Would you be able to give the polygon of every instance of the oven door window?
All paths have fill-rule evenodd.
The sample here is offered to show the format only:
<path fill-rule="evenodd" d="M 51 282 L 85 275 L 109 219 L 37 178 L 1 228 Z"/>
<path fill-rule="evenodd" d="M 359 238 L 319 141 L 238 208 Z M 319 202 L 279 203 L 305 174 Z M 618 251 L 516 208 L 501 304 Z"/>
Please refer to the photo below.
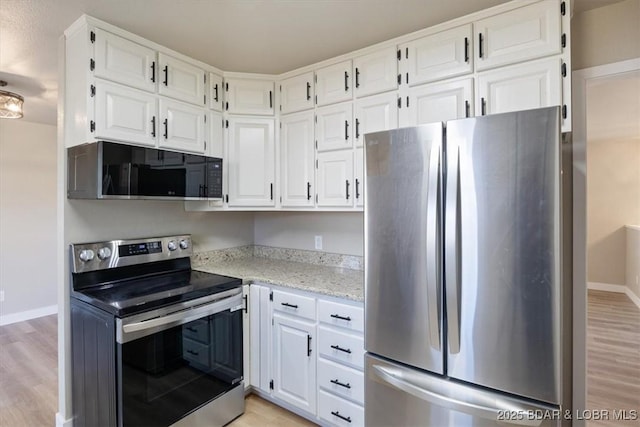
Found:
<path fill-rule="evenodd" d="M 119 345 L 119 381 L 121 389 L 120 416 L 124 426 L 168 426 L 212 400 L 239 385 L 243 377 L 242 318 L 241 310 L 232 312 L 228 310 L 198 320 Z"/>

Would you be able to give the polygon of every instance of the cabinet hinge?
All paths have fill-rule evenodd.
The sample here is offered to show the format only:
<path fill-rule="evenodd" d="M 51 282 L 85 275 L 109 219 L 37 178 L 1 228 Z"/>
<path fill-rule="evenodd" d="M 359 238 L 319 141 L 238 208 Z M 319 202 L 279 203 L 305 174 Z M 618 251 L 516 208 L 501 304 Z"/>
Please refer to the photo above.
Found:
<path fill-rule="evenodd" d="M 565 1 L 562 1 L 560 7 L 561 15 L 564 16 L 565 16 L 566 12 L 566 6 Z"/>
<path fill-rule="evenodd" d="M 567 73 L 567 70 L 566 63 L 562 63 L 561 70 L 562 77 L 566 77 Z"/>
<path fill-rule="evenodd" d="M 270 291 L 269 298 L 270 301 L 273 301 L 273 291 Z"/>
<path fill-rule="evenodd" d="M 90 69 L 92 72 L 95 68 L 95 62 L 93 58 L 91 58 L 90 61 Z"/>
<path fill-rule="evenodd" d="M 279 201 L 280 199 L 280 203 L 282 203 L 282 196 L 280 196 Z"/>
<path fill-rule="evenodd" d="M 279 85 L 279 91 L 282 92 L 282 85 Z"/>
<path fill-rule="evenodd" d="M 314 120 L 316 124 L 317 122 L 317 115 L 314 115 Z"/>
<path fill-rule="evenodd" d="M 96 32 L 92 31 L 90 33 L 90 41 L 91 43 L 95 43 L 96 35 L 95 37 L 95 33 Z"/>
<path fill-rule="evenodd" d="M 280 121 L 279 126 L 280 130 L 282 128 L 282 124 Z"/>
<path fill-rule="evenodd" d="M 206 152 L 207 147 L 207 143 L 208 142 L 204 141 L 204 148 Z"/>
<path fill-rule="evenodd" d="M 318 194 L 316 194 L 315 197 L 316 205 L 318 202 Z"/>
<path fill-rule="evenodd" d="M 93 97 L 94 97 L 96 93 L 96 89 L 95 85 L 90 85 L 90 96 Z"/>
<path fill-rule="evenodd" d="M 95 130 L 95 123 L 92 119 L 90 122 L 90 132 L 92 132 L 92 134 Z"/>
<path fill-rule="evenodd" d="M 272 391 L 274 388 L 274 381 L 272 380 L 270 380 L 269 387 Z"/>
<path fill-rule="evenodd" d="M 403 107 L 400 106 L 402 105 L 401 98 L 402 97 L 398 97 L 397 101 L 397 105 L 399 109 Z"/>
<path fill-rule="evenodd" d="M 315 83 L 317 83 L 318 82 L 317 75 L 316 73 L 314 76 Z"/>
<path fill-rule="evenodd" d="M 316 160 L 316 169 L 318 169 L 318 160 Z"/>
<path fill-rule="evenodd" d="M 565 119 L 567 118 L 567 107 L 565 103 L 562 107 L 562 118 Z"/>
<path fill-rule="evenodd" d="M 280 112 L 282 109 L 282 105 L 280 105 L 279 108 Z"/>
<path fill-rule="evenodd" d="M 401 59 L 401 51 L 399 48 L 397 51 L 397 60 L 400 61 Z"/>
<path fill-rule="evenodd" d="M 401 85 L 401 74 L 399 74 L 398 73 L 397 78 L 398 85 Z"/>
<path fill-rule="evenodd" d="M 316 139 L 315 141 L 315 147 L 316 151 L 318 147 L 318 143 Z"/>
<path fill-rule="evenodd" d="M 561 44 L 562 48 L 565 48 L 566 46 L 566 33 L 563 33 L 561 37 Z"/>
<path fill-rule="evenodd" d="M 204 118 L 204 123 L 207 123 L 207 117 L 205 113 Z"/>

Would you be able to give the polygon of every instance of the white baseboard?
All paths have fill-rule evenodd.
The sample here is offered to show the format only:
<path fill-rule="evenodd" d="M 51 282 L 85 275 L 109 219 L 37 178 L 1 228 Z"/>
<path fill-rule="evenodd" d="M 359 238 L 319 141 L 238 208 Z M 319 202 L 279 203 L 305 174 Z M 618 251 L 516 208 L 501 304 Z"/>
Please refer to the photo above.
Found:
<path fill-rule="evenodd" d="M 640 309 L 640 298 L 628 287 L 624 285 L 603 283 L 595 282 L 587 282 L 588 289 L 604 291 L 619 293 L 623 293 L 627 295 L 632 302 Z"/>
<path fill-rule="evenodd" d="M 36 309 L 28 310 L 16 313 L 5 315 L 0 315 L 0 326 L 2 326 L 32 319 L 49 315 L 56 314 L 58 311 L 58 305 L 52 305 Z"/>
<path fill-rule="evenodd" d="M 58 412 L 55 416 L 56 422 L 56 427 L 72 427 L 73 425 L 73 419 L 64 419 L 62 415 Z"/>

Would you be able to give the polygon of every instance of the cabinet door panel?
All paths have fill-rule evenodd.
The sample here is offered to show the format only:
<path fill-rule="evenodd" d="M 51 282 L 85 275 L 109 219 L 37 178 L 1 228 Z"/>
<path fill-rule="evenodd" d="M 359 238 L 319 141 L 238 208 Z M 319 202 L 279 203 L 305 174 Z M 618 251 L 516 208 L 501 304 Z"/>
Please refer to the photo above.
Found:
<path fill-rule="evenodd" d="M 313 206 L 314 203 L 312 193 L 315 189 L 314 178 L 314 148 L 313 131 L 314 117 L 311 111 L 281 117 L 280 141 L 282 206 Z"/>
<path fill-rule="evenodd" d="M 151 146 L 156 146 L 159 122 L 157 118 L 157 104 L 155 95 L 130 88 L 101 81 L 96 81 L 95 111 L 96 119 L 95 137 L 110 140 L 114 140 Z"/>
<path fill-rule="evenodd" d="M 229 118 L 229 150 L 228 154 L 229 176 L 229 206 L 274 206 L 274 176 L 275 162 L 274 125 L 272 119 L 251 119 Z"/>
<path fill-rule="evenodd" d="M 310 413 L 315 413 L 316 405 L 316 385 L 315 326 L 311 323 L 285 317 L 278 314 L 273 314 L 274 340 L 274 396 Z"/>
<path fill-rule="evenodd" d="M 363 146 L 363 135 L 367 133 L 393 129 L 398 127 L 398 119 L 397 96 L 395 92 L 392 93 L 377 95 L 359 99 L 355 101 L 355 144 L 357 148 Z"/>
<path fill-rule="evenodd" d="M 236 79 L 226 79 L 225 85 L 226 91 L 225 109 L 232 114 L 271 115 L 274 111 L 273 107 L 274 97 L 273 90 L 274 86 L 273 81 Z"/>
<path fill-rule="evenodd" d="M 376 52 L 354 59 L 354 78 L 355 94 L 357 97 L 369 95 L 397 89 L 398 84 L 397 77 L 398 72 L 397 65 L 397 56 L 395 47 L 390 47 L 383 50 Z"/>
<path fill-rule="evenodd" d="M 469 73 L 473 71 L 472 55 L 471 51 L 473 43 L 472 44 L 471 24 L 444 31 L 413 41 L 401 46 L 401 61 L 408 61 L 408 83 L 412 86 Z M 406 84 L 406 73 L 404 77 Z"/>
<path fill-rule="evenodd" d="M 160 115 L 161 121 L 160 125 L 162 132 L 159 141 L 160 148 L 169 148 L 203 154 L 205 150 L 204 127 L 204 113 L 202 109 L 191 105 L 166 99 L 160 99 Z"/>
<path fill-rule="evenodd" d="M 224 144 L 223 121 L 221 113 L 211 112 L 208 115 L 207 125 L 208 123 L 209 133 L 206 155 L 214 157 L 224 158 Z"/>
<path fill-rule="evenodd" d="M 557 105 L 561 105 L 562 97 L 560 59 L 554 58 L 542 61 L 530 62 L 525 64 L 507 67 L 483 73 L 478 76 L 478 91 L 476 111 L 482 114 L 491 114 L 532 109 Z"/>
<path fill-rule="evenodd" d="M 353 200 L 353 150 L 343 150 L 317 154 L 318 163 L 317 176 L 318 198 L 318 206 L 330 206 L 343 207 L 352 206 Z"/>
<path fill-rule="evenodd" d="M 155 92 L 156 85 L 155 81 L 156 77 L 154 73 L 156 54 L 154 50 L 148 48 L 97 28 L 95 28 L 95 65 L 94 76 L 110 80 L 150 92 Z"/>
<path fill-rule="evenodd" d="M 310 72 L 284 80 L 280 83 L 280 111 L 284 114 L 313 108 L 314 104 L 313 102 L 314 96 L 313 73 Z"/>
<path fill-rule="evenodd" d="M 216 111 L 222 111 L 223 103 L 223 97 L 224 91 L 223 82 L 223 78 L 219 75 L 213 73 L 209 73 L 208 85 L 209 91 L 209 107 Z"/>
<path fill-rule="evenodd" d="M 159 75 L 159 94 L 194 104 L 199 105 L 205 105 L 204 88 L 205 73 L 201 68 L 189 63 L 164 54 L 160 53 L 159 58 L 160 67 L 158 71 Z"/>
<path fill-rule="evenodd" d="M 561 53 L 561 23 L 560 8 L 557 1 L 541 1 L 533 4 L 478 21 L 474 25 L 478 45 L 477 70 L 482 70 L 513 63 Z"/>
<path fill-rule="evenodd" d="M 440 122 L 473 116 L 473 78 L 453 81 L 435 83 L 411 88 L 409 91 L 409 108 L 403 110 L 402 126 L 413 126 L 430 123 Z"/>
<path fill-rule="evenodd" d="M 325 107 L 317 109 L 316 139 L 318 151 L 322 151 L 348 148 L 352 147 L 352 139 L 354 131 L 351 126 L 353 109 L 352 103 L 348 102 L 332 106 Z"/>
<path fill-rule="evenodd" d="M 353 89 L 352 78 L 351 61 L 349 60 L 317 70 L 316 75 L 316 104 L 320 106 L 353 99 L 352 98 Z"/>

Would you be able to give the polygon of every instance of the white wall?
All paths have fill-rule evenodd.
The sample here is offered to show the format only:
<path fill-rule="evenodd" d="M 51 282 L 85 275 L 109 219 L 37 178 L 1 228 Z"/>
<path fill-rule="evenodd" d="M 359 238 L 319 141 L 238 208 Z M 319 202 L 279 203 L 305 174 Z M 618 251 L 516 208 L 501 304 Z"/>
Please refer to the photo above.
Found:
<path fill-rule="evenodd" d="M 261 245 L 308 250 L 315 250 L 314 243 L 314 236 L 319 235 L 323 236 L 323 246 L 322 251 L 333 253 L 362 256 L 364 252 L 363 233 L 363 213 L 359 212 L 264 212 L 255 214 L 255 225 L 254 244 Z"/>
<path fill-rule="evenodd" d="M 640 224 L 636 226 L 626 226 L 626 232 L 627 236 L 626 241 L 626 284 L 633 293 L 640 299 Z"/>
<path fill-rule="evenodd" d="M 56 127 L 19 120 L 0 119 L 0 288 L 4 291 L 5 301 L 0 304 L 0 323 L 9 323 L 19 319 L 22 313 L 45 308 L 40 314 L 55 312 L 57 303 L 56 268 Z"/>

